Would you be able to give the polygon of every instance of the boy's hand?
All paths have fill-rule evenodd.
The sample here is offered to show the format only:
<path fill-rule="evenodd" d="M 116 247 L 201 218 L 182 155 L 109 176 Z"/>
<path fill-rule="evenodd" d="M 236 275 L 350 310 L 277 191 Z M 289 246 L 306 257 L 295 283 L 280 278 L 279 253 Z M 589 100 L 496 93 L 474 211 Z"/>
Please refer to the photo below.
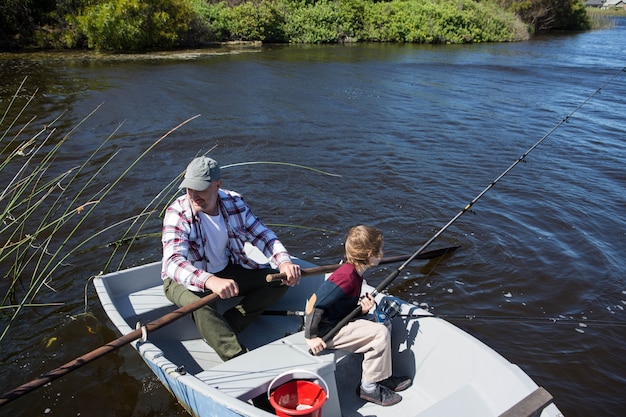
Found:
<path fill-rule="evenodd" d="M 309 347 L 312 354 L 316 355 L 322 351 L 326 348 L 326 344 L 322 338 L 320 337 L 315 337 L 317 338 L 309 339 L 305 338 L 306 341 Z"/>
<path fill-rule="evenodd" d="M 368 293 L 367 293 L 361 297 L 360 302 L 361 307 L 362 311 L 362 314 L 367 314 L 375 305 L 375 301 L 373 297 Z"/>

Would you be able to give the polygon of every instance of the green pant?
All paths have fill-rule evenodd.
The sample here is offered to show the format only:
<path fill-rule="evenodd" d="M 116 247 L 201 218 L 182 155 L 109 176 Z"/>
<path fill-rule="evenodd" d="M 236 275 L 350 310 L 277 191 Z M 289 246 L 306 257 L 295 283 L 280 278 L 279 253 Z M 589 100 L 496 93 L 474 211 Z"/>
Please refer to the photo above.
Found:
<path fill-rule="evenodd" d="M 283 296 L 288 287 L 279 283 L 267 283 L 265 278 L 267 274 L 278 272 L 273 269 L 250 270 L 237 265 L 229 264 L 224 270 L 214 275 L 223 278 L 231 278 L 237 282 L 239 289 L 239 296 L 243 296 L 239 304 L 228 310 L 222 316 L 217 310 L 215 305 L 208 305 L 201 308 L 191 314 L 201 335 L 205 340 L 216 352 L 222 360 L 226 361 L 245 352 L 245 348 L 240 343 L 236 335 L 241 332 L 267 308 Z M 193 292 L 168 277 L 164 282 L 164 291 L 167 298 L 179 307 L 186 306 L 211 292 Z"/>

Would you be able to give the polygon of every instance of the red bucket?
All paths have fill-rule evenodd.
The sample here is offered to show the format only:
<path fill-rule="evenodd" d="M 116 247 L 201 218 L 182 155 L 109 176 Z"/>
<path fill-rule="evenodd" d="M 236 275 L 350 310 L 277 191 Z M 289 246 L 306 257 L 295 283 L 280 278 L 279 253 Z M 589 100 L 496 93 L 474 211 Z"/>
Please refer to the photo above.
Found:
<path fill-rule="evenodd" d="M 311 417 L 321 417 L 322 408 L 327 399 L 327 393 L 328 389 L 325 382 L 318 375 L 313 373 L 324 385 L 325 390 L 319 385 L 309 380 L 295 379 L 278 386 L 269 396 L 269 401 L 274 408 L 277 416 L 282 417 L 304 416 Z M 270 385 L 268 392 L 270 391 L 273 384 L 276 380 L 286 375 L 284 374 L 276 378 Z M 297 371 L 291 371 L 288 373 L 294 373 Z"/>

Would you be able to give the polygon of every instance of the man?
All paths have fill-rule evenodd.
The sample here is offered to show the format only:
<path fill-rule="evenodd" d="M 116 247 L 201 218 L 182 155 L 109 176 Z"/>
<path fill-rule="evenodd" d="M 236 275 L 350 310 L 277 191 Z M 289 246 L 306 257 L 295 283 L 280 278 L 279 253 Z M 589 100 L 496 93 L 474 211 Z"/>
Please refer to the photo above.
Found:
<path fill-rule="evenodd" d="M 248 257 L 244 251 L 244 243 L 249 242 L 261 250 L 287 277 L 284 282 L 290 287 L 299 283 L 301 273 L 299 265 L 292 263 L 290 256 L 273 231 L 266 227 L 252 212 L 241 196 L 235 192 L 221 189 L 221 178 L 219 165 L 215 160 L 203 156 L 192 160 L 179 187 L 187 192 L 170 205 L 164 216 L 162 235 L 163 252 L 162 275 L 166 297 L 180 307 L 191 303 L 211 292 L 223 299 L 239 296 L 244 296 L 238 304 L 221 315 L 212 304 L 191 313 L 202 336 L 224 362 L 245 352 L 236 335 L 241 332 L 270 305 L 279 299 L 287 291 L 287 286 L 266 283 L 265 276 L 276 271 L 267 265 L 260 265 Z"/>

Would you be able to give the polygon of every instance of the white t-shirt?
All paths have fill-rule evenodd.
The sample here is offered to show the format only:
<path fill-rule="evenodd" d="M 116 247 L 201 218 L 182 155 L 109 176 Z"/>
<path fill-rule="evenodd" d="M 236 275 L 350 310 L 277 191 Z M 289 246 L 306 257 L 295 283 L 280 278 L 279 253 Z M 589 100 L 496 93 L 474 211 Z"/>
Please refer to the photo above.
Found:
<path fill-rule="evenodd" d="M 204 251 L 207 264 L 207 272 L 216 273 L 222 270 L 227 266 L 229 258 L 226 250 L 228 235 L 224 219 L 222 215 L 211 216 L 202 212 L 200 215 L 202 231 L 204 235 L 205 244 Z"/>

